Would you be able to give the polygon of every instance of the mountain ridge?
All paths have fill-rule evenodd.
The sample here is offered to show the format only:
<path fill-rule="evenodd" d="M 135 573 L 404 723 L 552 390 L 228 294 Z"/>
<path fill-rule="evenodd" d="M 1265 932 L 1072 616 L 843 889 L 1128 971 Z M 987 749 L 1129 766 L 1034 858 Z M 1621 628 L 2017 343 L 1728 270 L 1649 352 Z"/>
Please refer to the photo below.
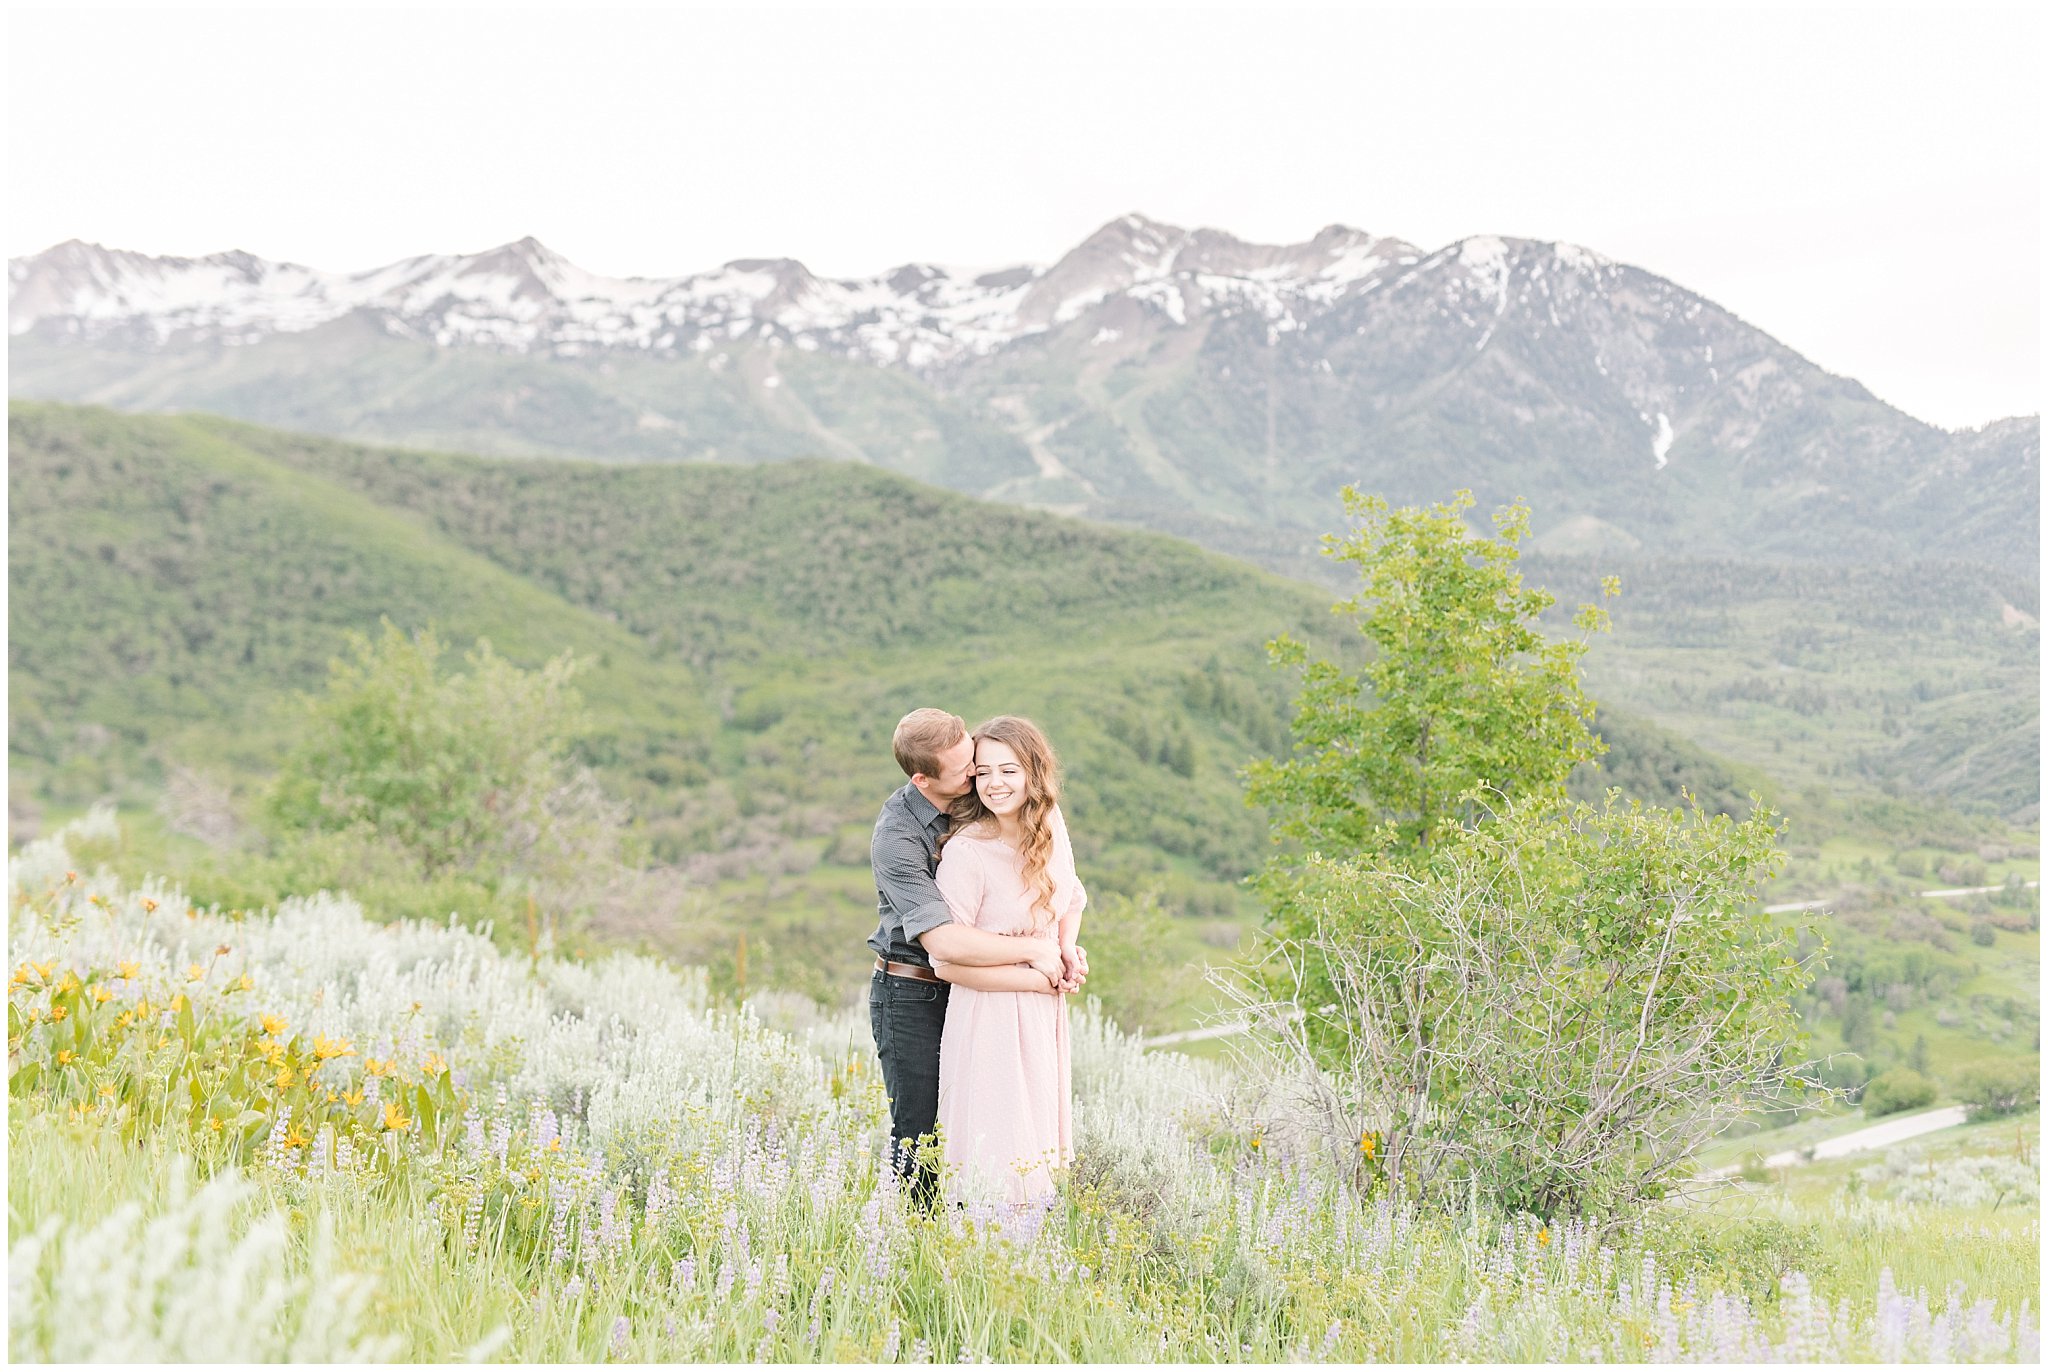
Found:
<path fill-rule="evenodd" d="M 1127 214 L 1103 226 L 1051 265 L 982 270 L 909 263 L 868 278 L 823 279 L 793 258 L 741 258 L 685 278 L 601 278 L 527 237 L 474 255 L 425 255 L 348 275 L 232 254 L 170 260 L 70 243 L 9 264 L 15 393 L 129 409 L 195 409 L 364 441 L 634 461 L 771 461 L 813 455 L 870 462 L 976 495 L 1179 534 L 1291 571 L 1327 524 L 1339 486 L 1358 483 L 1408 504 L 1469 486 L 1490 505 L 1525 497 L 1541 512 L 1538 536 L 1708 554 L 1846 560 L 1962 554 L 2014 567 L 2038 560 L 2039 424 L 2016 417 L 1956 433 L 1917 420 L 1679 284 L 1573 244 L 1475 234 L 1429 253 L 1403 240 L 1333 224 L 1303 243 L 1270 246 Z"/>

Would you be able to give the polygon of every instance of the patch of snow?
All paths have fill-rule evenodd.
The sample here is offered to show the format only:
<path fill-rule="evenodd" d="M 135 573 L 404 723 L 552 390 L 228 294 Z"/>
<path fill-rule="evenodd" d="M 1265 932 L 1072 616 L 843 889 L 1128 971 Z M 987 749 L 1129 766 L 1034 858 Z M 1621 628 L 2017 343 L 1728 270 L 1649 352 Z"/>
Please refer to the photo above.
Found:
<path fill-rule="evenodd" d="M 1612 266 L 1611 260 L 1586 248 L 1571 244 L 1559 242 L 1553 246 L 1554 255 L 1560 263 L 1575 270 L 1596 273 L 1599 269 Z"/>
<path fill-rule="evenodd" d="M 1667 464 L 1668 454 L 1674 439 L 1674 434 L 1667 415 L 1659 411 L 1657 418 L 1658 431 L 1653 440 L 1653 453 L 1657 470 L 1662 470 Z"/>

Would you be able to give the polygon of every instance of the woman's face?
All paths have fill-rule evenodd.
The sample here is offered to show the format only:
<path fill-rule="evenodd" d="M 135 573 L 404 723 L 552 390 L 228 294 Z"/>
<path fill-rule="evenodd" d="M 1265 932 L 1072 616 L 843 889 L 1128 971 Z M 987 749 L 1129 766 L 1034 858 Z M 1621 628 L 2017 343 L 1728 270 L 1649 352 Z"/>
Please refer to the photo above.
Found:
<path fill-rule="evenodd" d="M 992 738 L 977 740 L 975 758 L 975 785 L 982 803 L 997 816 L 1008 816 L 1018 811 L 1025 801 L 1029 786 L 1028 774 L 1024 763 L 1007 744 Z"/>

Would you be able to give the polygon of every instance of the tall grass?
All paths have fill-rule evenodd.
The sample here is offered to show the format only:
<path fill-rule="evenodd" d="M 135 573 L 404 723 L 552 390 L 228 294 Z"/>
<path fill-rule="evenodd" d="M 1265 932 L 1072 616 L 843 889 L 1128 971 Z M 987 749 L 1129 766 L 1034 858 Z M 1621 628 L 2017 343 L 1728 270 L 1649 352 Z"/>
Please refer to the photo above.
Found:
<path fill-rule="evenodd" d="M 1887 1273 L 1835 1268 L 1821 1228 L 1703 1222 L 1674 1212 L 1624 1231 L 1498 1215 L 1477 1196 L 1464 1214 L 1423 1214 L 1350 1190 L 1330 1160 L 1291 1144 L 1275 1086 L 1154 1053 L 1086 1010 L 1074 1013 L 1079 1160 L 1048 1210 L 960 1209 L 931 1219 L 904 1204 L 882 1162 L 886 1108 L 859 1015 L 820 1020 L 797 1034 L 711 1002 L 700 978 L 640 957 L 513 959 L 461 928 L 370 923 L 349 900 L 325 894 L 244 919 L 187 906 L 173 889 L 76 871 L 62 837 L 28 846 L 12 865 L 10 1269 L 10 1351 L 17 1357 L 822 1361 L 1263 1361 L 1572 1358 L 2035 1358 L 2039 1335 L 2032 1310 L 1955 1291 L 1900 1290 Z M 2024 1235 L 2007 1230 L 1991 1249 L 2003 1269 L 2034 1262 Z M 1919 1242 L 1910 1227 L 1870 1227 L 1874 1254 Z M 118 1341 L 84 1312 L 126 1310 Z"/>

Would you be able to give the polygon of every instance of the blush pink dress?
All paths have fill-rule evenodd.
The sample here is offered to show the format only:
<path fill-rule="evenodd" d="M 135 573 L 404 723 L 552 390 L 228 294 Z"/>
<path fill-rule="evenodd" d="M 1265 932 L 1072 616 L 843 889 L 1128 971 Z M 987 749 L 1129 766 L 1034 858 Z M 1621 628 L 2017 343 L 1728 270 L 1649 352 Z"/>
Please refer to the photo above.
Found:
<path fill-rule="evenodd" d="M 1039 1200 L 1052 1194 L 1055 1170 L 1072 1160 L 1072 1122 L 1070 1048 L 1065 997 L 1058 994 L 980 991 L 956 984 L 951 990 L 941 1042 L 937 1116 L 947 1164 L 958 1168 L 960 1198 L 986 1198 L 1012 1203 Z M 1054 882 L 1053 913 L 1034 909 L 1023 878 L 1021 855 L 1000 839 L 963 832 L 948 840 L 935 878 L 954 921 L 999 934 L 1053 933 L 1059 915 L 1078 913 L 1086 903 L 1063 820 L 1056 808 L 1053 816 L 1054 846 L 1049 870 Z"/>

